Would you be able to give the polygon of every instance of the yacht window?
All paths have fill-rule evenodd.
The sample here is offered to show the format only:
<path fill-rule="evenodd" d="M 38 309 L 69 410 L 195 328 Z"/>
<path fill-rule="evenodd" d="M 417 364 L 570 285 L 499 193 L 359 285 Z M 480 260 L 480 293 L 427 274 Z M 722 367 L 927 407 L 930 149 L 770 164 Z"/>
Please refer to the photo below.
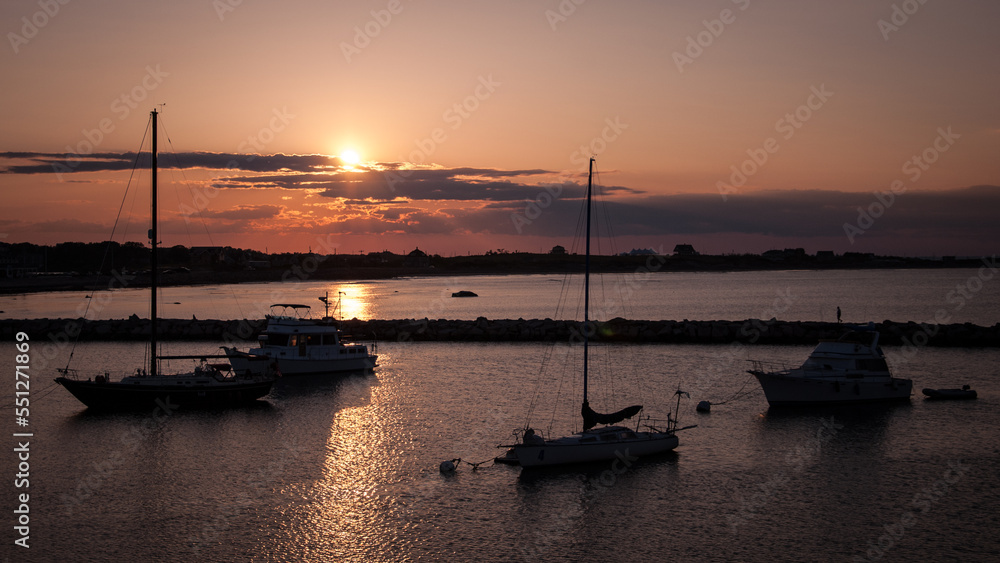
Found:
<path fill-rule="evenodd" d="M 306 335 L 306 342 L 308 346 L 319 345 L 321 342 L 321 335 Z"/>
<path fill-rule="evenodd" d="M 604 441 L 611 441 L 615 440 L 616 436 L 612 434 L 605 434 L 601 435 L 601 440 Z"/>
<path fill-rule="evenodd" d="M 585 437 L 587 438 L 583 438 L 579 441 L 584 442 L 596 442 L 596 438 L 592 437 Z"/>
<path fill-rule="evenodd" d="M 621 433 L 621 438 L 626 439 L 631 439 L 636 438 L 635 432 L 627 431 Z"/>

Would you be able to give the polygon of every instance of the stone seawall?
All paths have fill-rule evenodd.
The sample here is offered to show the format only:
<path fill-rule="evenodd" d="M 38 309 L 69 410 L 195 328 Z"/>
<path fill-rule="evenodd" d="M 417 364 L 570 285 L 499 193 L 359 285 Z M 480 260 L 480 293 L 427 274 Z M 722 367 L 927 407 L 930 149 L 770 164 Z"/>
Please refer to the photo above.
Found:
<path fill-rule="evenodd" d="M 748 344 L 814 344 L 821 339 L 835 339 L 843 333 L 844 326 L 828 322 L 763 320 L 752 319 L 741 321 L 647 321 L 616 318 L 605 322 L 595 322 L 591 341 L 619 342 L 725 344 L 736 342 Z M 361 321 L 356 319 L 343 322 L 343 331 L 359 340 L 398 341 L 495 341 L 582 341 L 582 322 L 545 319 L 491 320 L 481 317 L 475 320 L 414 319 Z M 133 317 L 128 319 L 87 321 L 80 319 L 0 319 L 0 337 L 10 342 L 17 332 L 23 331 L 35 342 L 64 342 L 76 339 L 97 341 L 144 340 L 149 336 L 149 321 Z M 983 347 L 1000 347 L 1000 323 L 991 327 L 968 324 L 939 324 L 887 321 L 873 325 L 881 334 L 881 343 L 888 345 Z M 242 343 L 254 340 L 264 326 L 263 320 L 204 320 L 162 319 L 158 326 L 159 338 L 165 340 L 203 340 Z"/>

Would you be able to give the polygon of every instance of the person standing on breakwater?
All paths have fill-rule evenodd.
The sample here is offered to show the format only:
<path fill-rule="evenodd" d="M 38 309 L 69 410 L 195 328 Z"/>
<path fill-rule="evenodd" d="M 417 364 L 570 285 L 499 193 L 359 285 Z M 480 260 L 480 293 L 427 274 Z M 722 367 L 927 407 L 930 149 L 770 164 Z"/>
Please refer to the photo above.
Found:
<path fill-rule="evenodd" d="M 836 310 L 837 321 L 839 325 L 841 322 L 841 310 L 839 306 L 838 306 Z"/>

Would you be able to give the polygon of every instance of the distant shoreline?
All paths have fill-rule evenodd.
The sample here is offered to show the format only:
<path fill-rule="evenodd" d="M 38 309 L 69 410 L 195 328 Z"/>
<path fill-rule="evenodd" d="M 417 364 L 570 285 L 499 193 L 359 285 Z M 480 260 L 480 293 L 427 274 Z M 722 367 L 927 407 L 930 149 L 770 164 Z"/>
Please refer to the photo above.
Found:
<path fill-rule="evenodd" d="M 321 267 L 310 270 L 297 265 L 256 270 L 202 270 L 160 273 L 158 284 L 163 287 L 317 280 L 322 281 L 362 281 L 392 279 L 407 277 L 498 275 L 564 274 L 581 272 L 582 260 L 575 256 L 546 259 L 549 255 L 524 255 L 530 258 L 518 260 L 510 259 L 521 255 L 500 255 L 499 257 L 481 256 L 440 259 L 440 264 L 420 267 L 385 267 L 371 266 L 351 267 L 327 266 L 320 261 Z M 839 257 L 824 261 L 811 257 L 807 259 L 773 260 L 751 255 L 729 256 L 603 256 L 595 257 L 593 271 L 597 273 L 658 272 L 728 272 L 806 270 L 930 269 L 975 268 L 983 266 L 983 259 L 937 260 L 889 257 Z M 71 274 L 43 274 L 25 277 L 0 279 L 0 295 L 61 291 L 91 291 L 112 288 L 141 288 L 150 286 L 148 273 L 121 277 Z"/>

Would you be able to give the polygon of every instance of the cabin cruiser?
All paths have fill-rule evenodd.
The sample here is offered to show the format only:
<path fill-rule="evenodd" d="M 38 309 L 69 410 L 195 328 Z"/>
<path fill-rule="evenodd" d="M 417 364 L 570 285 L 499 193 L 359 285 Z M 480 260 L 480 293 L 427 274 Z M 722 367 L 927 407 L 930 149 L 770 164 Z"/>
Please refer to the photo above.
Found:
<path fill-rule="evenodd" d="M 862 329 L 852 328 L 836 341 L 821 341 L 801 367 L 790 369 L 779 367 L 751 359 L 751 369 L 747 372 L 758 378 L 770 406 L 783 406 L 909 400 L 912 389 L 912 380 L 893 377 L 886 362 L 885 356 L 878 344 L 879 334 L 872 327 Z"/>
<path fill-rule="evenodd" d="M 270 367 L 276 368 L 282 376 L 371 371 L 376 365 L 377 355 L 364 344 L 351 342 L 341 332 L 339 323 L 328 315 L 320 319 L 306 318 L 311 306 L 299 304 L 276 304 L 271 306 L 274 313 L 266 316 L 267 326 L 259 337 L 259 347 L 242 352 L 233 347 L 223 347 L 234 370 L 240 373 L 263 373 Z"/>

